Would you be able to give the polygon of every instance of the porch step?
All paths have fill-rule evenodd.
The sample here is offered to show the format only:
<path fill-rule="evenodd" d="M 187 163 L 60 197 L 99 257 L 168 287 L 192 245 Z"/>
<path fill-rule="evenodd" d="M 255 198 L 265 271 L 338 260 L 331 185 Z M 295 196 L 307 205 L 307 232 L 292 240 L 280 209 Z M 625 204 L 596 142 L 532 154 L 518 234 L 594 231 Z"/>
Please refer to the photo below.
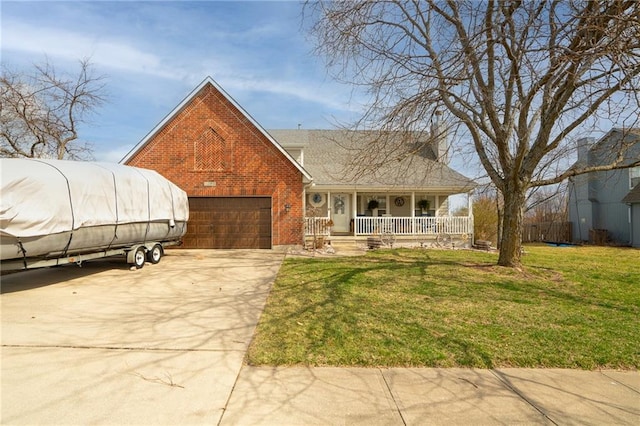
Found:
<path fill-rule="evenodd" d="M 381 247 L 382 246 L 382 242 L 380 238 L 381 237 L 367 237 L 367 247 L 370 249 L 376 249 Z"/>
<path fill-rule="evenodd" d="M 491 241 L 480 240 L 476 240 L 475 243 L 475 248 L 482 250 L 487 250 L 487 251 L 491 250 Z"/>

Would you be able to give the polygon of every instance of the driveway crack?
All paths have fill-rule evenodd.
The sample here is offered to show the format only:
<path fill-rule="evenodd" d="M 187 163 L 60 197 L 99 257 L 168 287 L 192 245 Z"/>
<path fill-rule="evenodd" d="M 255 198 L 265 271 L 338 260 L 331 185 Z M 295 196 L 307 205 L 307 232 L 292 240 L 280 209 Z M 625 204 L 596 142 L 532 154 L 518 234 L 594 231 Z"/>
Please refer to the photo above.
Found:
<path fill-rule="evenodd" d="M 619 385 L 624 387 L 636 393 L 640 393 L 638 390 L 622 382 L 621 382 L 602 371 L 600 371 L 600 374 L 604 375 L 604 376 L 613 381 Z"/>
<path fill-rule="evenodd" d="M 532 401 L 529 399 L 515 387 L 502 375 L 498 371 L 491 369 L 491 373 L 510 390 L 515 394 L 521 399 L 533 408 L 538 412 L 545 418 L 554 425 L 559 425 L 555 421 L 548 416 L 545 412 Z"/>
<path fill-rule="evenodd" d="M 392 391 L 389 383 L 382 369 L 377 369 L 379 370 L 385 384 L 389 393 L 390 394 L 396 409 L 402 421 L 404 426 L 408 425 L 407 424 L 406 420 L 405 420 L 401 409 L 399 405 L 398 406 L 398 402 L 395 398 L 393 391 Z"/>

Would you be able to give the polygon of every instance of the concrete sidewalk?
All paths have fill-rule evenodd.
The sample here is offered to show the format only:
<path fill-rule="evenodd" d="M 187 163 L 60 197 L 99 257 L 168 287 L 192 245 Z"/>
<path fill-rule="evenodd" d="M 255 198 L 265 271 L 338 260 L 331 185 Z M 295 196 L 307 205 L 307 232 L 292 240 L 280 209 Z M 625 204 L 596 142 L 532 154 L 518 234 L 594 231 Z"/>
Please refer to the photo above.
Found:
<path fill-rule="evenodd" d="M 120 259 L 89 263 L 82 268 L 68 267 L 29 271 L 2 277 L 0 384 L 0 425 L 58 425 L 132 425 L 299 425 L 322 424 L 332 425 L 515 424 L 640 424 L 640 376 L 638 372 L 516 369 L 482 370 L 460 369 L 396 369 L 251 367 L 242 362 L 284 255 L 270 251 L 179 251 L 171 251 L 160 263 L 132 272 Z"/>
<path fill-rule="evenodd" d="M 462 369 L 404 369 L 312 368 L 287 367 L 273 368 L 244 366 L 222 417 L 221 425 L 308 425 L 319 424 L 342 425 L 417 425 L 434 424 L 451 425 L 488 424 L 635 425 L 640 423 L 640 375 L 636 372 L 560 370 L 556 369 L 510 369 L 488 370 Z"/>

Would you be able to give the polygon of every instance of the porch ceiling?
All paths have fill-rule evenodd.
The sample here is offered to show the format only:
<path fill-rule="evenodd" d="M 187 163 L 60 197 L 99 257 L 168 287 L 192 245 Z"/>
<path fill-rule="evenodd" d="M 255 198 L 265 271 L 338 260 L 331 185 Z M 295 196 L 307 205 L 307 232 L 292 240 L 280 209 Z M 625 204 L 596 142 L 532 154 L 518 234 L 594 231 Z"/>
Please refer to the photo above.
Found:
<path fill-rule="evenodd" d="M 446 195 L 466 193 L 473 189 L 473 187 L 419 187 L 379 186 L 362 186 L 346 185 L 342 186 L 338 185 L 323 185 L 319 184 L 307 189 L 306 193 L 321 192 L 336 192 L 351 193 L 355 192 L 360 193 L 386 193 L 395 195 L 408 194 L 412 192 L 421 193 L 425 193 L 431 195 Z"/>

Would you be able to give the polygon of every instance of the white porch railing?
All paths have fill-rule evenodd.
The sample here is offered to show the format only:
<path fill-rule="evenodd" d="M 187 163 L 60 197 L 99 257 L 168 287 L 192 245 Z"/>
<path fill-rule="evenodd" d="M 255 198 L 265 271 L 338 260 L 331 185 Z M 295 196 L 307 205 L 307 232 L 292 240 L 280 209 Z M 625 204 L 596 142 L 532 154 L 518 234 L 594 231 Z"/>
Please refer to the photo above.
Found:
<path fill-rule="evenodd" d="M 330 228 L 327 224 L 331 218 L 325 217 L 305 217 L 305 235 L 310 236 L 314 235 L 319 236 L 326 236 L 330 235 Z"/>
<path fill-rule="evenodd" d="M 380 234 L 384 232 L 392 232 L 397 235 L 436 235 L 440 233 L 444 233 L 456 235 L 466 234 L 470 235 L 473 231 L 473 217 L 455 217 L 444 216 L 440 217 L 356 217 L 354 220 L 353 232 L 354 236 Z M 305 220 L 305 235 L 319 235 L 330 235 L 330 229 L 327 225 L 330 219 L 325 217 L 319 218 L 311 218 L 307 217 Z"/>
<path fill-rule="evenodd" d="M 425 235 L 442 233 L 455 234 L 471 234 L 473 227 L 473 219 L 470 217 L 447 217 L 357 217 L 354 226 L 355 235 L 368 235 L 386 232 L 392 232 L 397 235 Z"/>

